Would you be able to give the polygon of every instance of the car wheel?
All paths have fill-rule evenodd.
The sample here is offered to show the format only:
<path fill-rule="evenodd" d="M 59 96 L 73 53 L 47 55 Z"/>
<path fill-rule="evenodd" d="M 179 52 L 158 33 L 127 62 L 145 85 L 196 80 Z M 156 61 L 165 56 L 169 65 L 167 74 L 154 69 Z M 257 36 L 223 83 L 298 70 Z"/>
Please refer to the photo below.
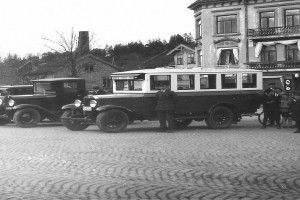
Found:
<path fill-rule="evenodd" d="M 210 113 L 208 118 L 207 118 L 206 122 L 208 125 L 210 127 L 214 129 L 222 129 L 230 127 L 234 120 L 234 115 L 232 111 L 228 108 L 223 106 L 221 106 L 214 108 Z"/>
<path fill-rule="evenodd" d="M 70 130 L 74 131 L 78 131 L 86 129 L 89 125 L 88 123 L 87 125 L 87 123 L 74 120 L 68 119 L 61 119 L 63 125 Z M 65 111 L 62 115 L 63 118 L 69 118 L 71 116 L 71 112 L 72 111 L 69 110 Z"/>
<path fill-rule="evenodd" d="M 188 126 L 188 125 L 192 123 L 193 119 L 178 119 L 174 121 L 174 124 L 176 128 L 184 128 Z"/>
<path fill-rule="evenodd" d="M 111 133 L 120 132 L 126 128 L 129 122 L 128 115 L 124 112 L 120 110 L 110 110 L 103 112 L 99 113 L 96 119 L 96 123 L 100 130 Z"/>
<path fill-rule="evenodd" d="M 10 120 L 0 119 L 0 126 L 6 125 L 6 124 L 10 123 Z"/>
<path fill-rule="evenodd" d="M 29 108 L 24 109 L 18 110 L 14 113 L 13 118 L 13 120 L 16 125 L 20 127 L 25 128 L 33 127 L 37 125 L 41 118 L 40 114 L 37 110 Z"/>

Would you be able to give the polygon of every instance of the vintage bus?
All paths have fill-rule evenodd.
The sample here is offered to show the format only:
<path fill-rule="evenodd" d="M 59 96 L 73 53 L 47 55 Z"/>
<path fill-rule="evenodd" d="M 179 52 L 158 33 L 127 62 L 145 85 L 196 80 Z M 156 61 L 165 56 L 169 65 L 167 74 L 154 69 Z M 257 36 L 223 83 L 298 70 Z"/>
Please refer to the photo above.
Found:
<path fill-rule="evenodd" d="M 119 132 L 125 129 L 127 124 L 135 120 L 157 120 L 156 109 L 156 100 L 155 95 L 162 85 L 168 85 L 178 96 L 178 105 L 174 113 L 176 127 L 183 127 L 188 126 L 193 120 L 198 121 L 204 120 L 209 127 L 215 129 L 220 129 L 227 128 L 241 120 L 243 114 L 255 113 L 260 106 L 260 98 L 263 92 L 262 85 L 262 72 L 258 70 L 254 70 L 243 68 L 228 68 L 224 69 L 204 68 L 178 69 L 170 68 L 158 68 L 154 69 L 148 69 L 119 72 L 111 74 L 113 82 L 113 94 L 103 95 L 90 95 L 85 97 L 83 101 L 76 100 L 75 103 L 63 106 L 65 111 L 62 117 L 62 122 L 69 130 L 82 130 L 86 128 L 91 124 L 96 123 L 100 130 L 107 132 Z"/>

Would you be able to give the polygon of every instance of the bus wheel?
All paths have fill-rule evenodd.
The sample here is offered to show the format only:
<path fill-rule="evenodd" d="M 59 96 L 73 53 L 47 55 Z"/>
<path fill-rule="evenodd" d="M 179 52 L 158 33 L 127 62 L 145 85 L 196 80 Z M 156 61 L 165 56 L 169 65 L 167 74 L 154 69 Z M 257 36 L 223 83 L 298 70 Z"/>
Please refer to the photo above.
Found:
<path fill-rule="evenodd" d="M 127 114 L 120 110 L 109 110 L 107 111 L 99 113 L 96 119 L 96 123 L 100 130 L 110 133 L 114 133 L 123 131 L 127 126 L 129 122 L 129 120 Z"/>
<path fill-rule="evenodd" d="M 22 109 L 15 112 L 13 116 L 13 120 L 16 125 L 22 128 L 27 128 L 36 126 L 40 121 L 41 117 L 39 112 L 37 110 L 30 108 L 24 108 L 26 109 Z"/>
<path fill-rule="evenodd" d="M 210 113 L 208 118 L 207 118 L 206 122 L 208 125 L 210 127 L 214 129 L 222 129 L 230 127 L 234 120 L 234 115 L 232 111 L 228 108 L 223 106 L 221 106 L 214 108 Z"/>
<path fill-rule="evenodd" d="M 72 111 L 69 110 L 65 111 L 62 115 L 63 118 L 65 118 L 61 120 L 63 125 L 70 130 L 74 131 L 78 131 L 86 129 L 89 125 L 89 124 L 82 122 L 77 121 L 69 119 L 64 119 L 69 117 L 71 116 L 71 112 Z"/>
<path fill-rule="evenodd" d="M 174 124 L 176 128 L 184 128 L 188 126 L 188 125 L 192 123 L 193 120 L 191 119 L 178 119 L 174 121 Z"/>

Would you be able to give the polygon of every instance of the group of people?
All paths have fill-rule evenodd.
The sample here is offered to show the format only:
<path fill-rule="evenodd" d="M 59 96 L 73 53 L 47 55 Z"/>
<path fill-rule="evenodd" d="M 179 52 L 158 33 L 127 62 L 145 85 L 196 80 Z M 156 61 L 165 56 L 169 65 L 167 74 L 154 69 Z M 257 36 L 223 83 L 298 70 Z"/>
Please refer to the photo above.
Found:
<path fill-rule="evenodd" d="M 263 124 L 263 128 L 266 128 L 268 126 L 276 126 L 278 129 L 283 128 L 292 128 L 296 127 L 295 133 L 300 133 L 300 97 L 298 101 L 291 93 L 285 93 L 279 88 L 275 88 L 275 84 L 271 83 L 269 88 L 264 91 L 262 102 L 264 114 Z M 173 132 L 174 128 L 174 111 L 178 102 L 177 94 L 169 89 L 171 88 L 167 86 L 163 86 L 156 94 L 157 103 L 156 110 L 157 114 L 160 124 L 159 132 Z M 292 122 L 295 119 L 296 125 L 294 126 Z"/>
<path fill-rule="evenodd" d="M 291 93 L 287 93 L 283 92 L 280 88 L 276 88 L 274 83 L 269 84 L 269 88 L 264 91 L 263 100 L 262 100 L 264 116 L 263 123 L 263 127 L 261 128 L 265 128 L 268 126 L 276 126 L 278 129 L 283 128 L 293 128 L 292 120 L 294 119 L 296 122 L 296 129 L 295 133 L 300 133 L 300 112 L 299 114 L 300 108 L 300 100 L 296 100 Z"/>

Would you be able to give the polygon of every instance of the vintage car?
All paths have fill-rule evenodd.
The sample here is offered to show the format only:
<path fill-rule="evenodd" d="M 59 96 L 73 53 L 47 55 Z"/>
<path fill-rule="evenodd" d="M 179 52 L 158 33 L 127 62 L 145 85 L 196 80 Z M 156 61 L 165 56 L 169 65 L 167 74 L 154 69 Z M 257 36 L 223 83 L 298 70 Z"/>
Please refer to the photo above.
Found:
<path fill-rule="evenodd" d="M 0 96 L 15 95 L 29 94 L 33 94 L 33 85 L 1 85 L 0 88 Z"/>
<path fill-rule="evenodd" d="M 74 102 L 75 99 L 82 99 L 86 95 L 85 84 L 85 80 L 80 78 L 55 78 L 53 79 L 45 79 L 33 80 L 33 87 L 34 91 L 33 94 L 19 95 L 13 95 L 15 94 L 8 95 L 1 99 L 0 100 L 0 125 L 4 125 L 12 121 L 18 126 L 24 128 L 28 127 L 32 127 L 36 125 L 41 121 L 47 118 L 52 121 L 60 121 L 60 117 L 62 113 L 61 107 L 66 104 Z"/>
<path fill-rule="evenodd" d="M 103 95 L 89 95 L 84 97 L 83 101 L 78 99 L 72 104 L 66 105 L 61 108 L 65 111 L 61 118 L 64 126 L 73 131 L 86 129 L 91 124 L 96 123 L 100 130 L 107 132 L 119 132 L 125 129 L 127 124 L 135 120 L 157 120 L 156 109 L 156 94 L 162 84 L 168 85 L 178 96 L 178 106 L 175 111 L 175 125 L 178 127 L 184 127 L 190 124 L 193 120 L 198 121 L 204 120 L 209 127 L 218 129 L 230 127 L 234 123 L 240 121 L 242 114 L 255 113 L 260 106 L 260 97 L 262 93 L 262 72 L 257 70 L 245 69 L 240 68 L 228 69 L 201 68 L 181 69 L 157 68 L 113 73 L 111 77 L 113 81 L 113 94 Z"/>

